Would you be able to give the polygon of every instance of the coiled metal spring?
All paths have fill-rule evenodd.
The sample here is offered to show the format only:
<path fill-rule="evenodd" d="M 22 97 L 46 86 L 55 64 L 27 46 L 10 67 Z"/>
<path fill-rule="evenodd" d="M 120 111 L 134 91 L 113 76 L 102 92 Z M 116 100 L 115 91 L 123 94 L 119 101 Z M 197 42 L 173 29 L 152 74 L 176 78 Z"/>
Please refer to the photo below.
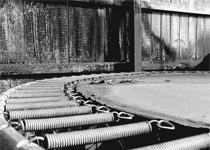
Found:
<path fill-rule="evenodd" d="M 44 147 L 48 149 L 58 148 L 62 148 L 72 146 L 83 145 L 87 144 L 94 143 L 111 140 L 123 138 L 132 136 L 150 133 L 152 132 L 152 128 L 150 124 L 146 122 L 139 122 L 141 123 L 136 123 L 124 125 L 115 126 L 111 127 L 107 127 L 95 129 L 86 130 L 69 132 L 65 133 L 51 134 L 46 134 L 44 137 L 44 143 L 45 143 Z"/>
<path fill-rule="evenodd" d="M 21 93 L 15 94 L 15 93 L 10 96 L 12 98 L 26 98 L 41 97 L 57 97 L 65 95 L 61 92 L 62 93 L 30 93 L 26 94 L 28 93 L 23 94 L 19 94 Z"/>
<path fill-rule="evenodd" d="M 40 103 L 33 103 L 17 104 L 7 104 L 6 107 L 6 111 L 17 110 L 24 110 L 39 109 L 53 108 L 66 107 L 74 106 L 79 105 L 76 101 L 61 101 L 59 102 Z"/>
<path fill-rule="evenodd" d="M 47 97 L 42 97 L 40 98 L 30 98 L 24 99 L 26 98 L 20 99 L 7 99 L 7 104 L 11 104 L 24 103 L 31 103 L 46 102 L 52 102 L 65 101 L 69 99 L 66 97 L 49 97 L 51 98 Z"/>
<path fill-rule="evenodd" d="M 18 91 L 23 91 L 21 90 L 27 91 L 34 90 L 32 91 L 46 90 L 59 90 L 62 88 L 60 87 L 55 86 L 53 87 L 54 86 L 48 87 L 50 86 L 44 87 L 40 87 L 38 88 L 36 87 L 25 86 L 17 88 Z"/>
<path fill-rule="evenodd" d="M 20 121 L 21 127 L 22 130 L 26 132 L 29 131 L 37 131 L 42 130 L 55 129 L 64 128 L 81 126 L 88 125 L 98 124 L 114 122 L 115 121 L 115 117 L 114 113 L 98 113 L 100 114 L 83 115 L 67 117 L 54 118 L 36 119 L 25 119 Z"/>
<path fill-rule="evenodd" d="M 210 135 L 206 134 L 200 134 L 202 135 L 198 135 L 186 138 L 176 140 L 159 144 L 144 147 L 135 149 L 133 150 L 198 150 L 210 148 Z"/>
<path fill-rule="evenodd" d="M 46 109 L 28 110 L 23 110 L 9 111 L 9 118 L 10 120 L 25 119 L 30 119 L 45 118 L 56 117 L 69 116 L 76 115 L 87 114 L 91 114 L 94 108 L 95 107 L 87 106 L 72 106 L 74 107 L 58 108 Z"/>
<path fill-rule="evenodd" d="M 30 89 L 30 87 L 26 90 L 17 89 L 14 93 L 18 93 L 22 94 L 26 93 L 24 94 L 35 93 L 51 93 L 55 92 L 56 93 L 60 92 L 61 93 L 62 92 L 62 88 L 52 89 L 54 88 L 50 89 L 52 88 L 46 89 L 38 88 L 34 90 L 35 89 Z"/>

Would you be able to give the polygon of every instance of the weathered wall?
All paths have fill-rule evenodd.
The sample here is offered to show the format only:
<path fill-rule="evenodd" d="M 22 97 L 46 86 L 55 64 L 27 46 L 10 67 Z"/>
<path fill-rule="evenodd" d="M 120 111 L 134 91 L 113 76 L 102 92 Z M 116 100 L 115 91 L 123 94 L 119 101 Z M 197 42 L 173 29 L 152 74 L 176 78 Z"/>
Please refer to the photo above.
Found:
<path fill-rule="evenodd" d="M 128 32 L 129 29 L 128 24 L 129 13 L 120 7 L 91 6 L 86 3 L 77 5 L 77 3 L 67 3 L 67 1 L 61 2 L 30 2 L 26 0 L 16 1 L 18 0 L 7 0 L 0 9 L 0 63 L 56 63 L 89 62 L 102 62 L 107 61 L 122 62 L 129 61 L 127 49 L 129 49 Z"/>
<path fill-rule="evenodd" d="M 9 78 L 7 79 L 0 79 L 0 95 L 4 92 L 12 88 L 25 83 L 34 81 L 37 79 L 15 79 Z"/>
<path fill-rule="evenodd" d="M 187 66 L 192 67 L 201 62 L 204 57 L 210 52 L 210 14 L 206 15 L 181 12 L 175 12 L 164 10 L 156 10 L 152 8 L 150 9 L 143 9 L 142 17 L 143 39 L 143 53 L 142 53 L 144 61 L 143 65 L 145 69 L 170 69 L 174 67 L 179 63 L 183 63 Z M 178 10 L 179 3 L 184 7 L 189 8 L 193 10 L 200 9 L 208 7 L 210 10 L 210 1 L 206 0 L 151 0 L 149 2 L 160 5 L 165 3 L 174 3 L 173 8 Z M 147 5 L 148 0 L 142 1 Z"/>

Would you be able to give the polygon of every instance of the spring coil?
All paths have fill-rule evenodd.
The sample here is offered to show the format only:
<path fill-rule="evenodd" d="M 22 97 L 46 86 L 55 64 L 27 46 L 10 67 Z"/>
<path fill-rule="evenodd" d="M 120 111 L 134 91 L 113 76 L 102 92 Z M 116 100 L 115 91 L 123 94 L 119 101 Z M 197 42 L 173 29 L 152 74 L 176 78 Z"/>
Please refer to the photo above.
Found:
<path fill-rule="evenodd" d="M 24 131 L 38 131 L 42 130 L 55 129 L 72 127 L 76 127 L 80 126 L 98 124 L 114 122 L 115 121 L 115 117 L 113 113 L 98 113 L 100 114 L 83 115 L 67 117 L 54 118 L 42 119 L 37 119 L 21 120 L 21 129 Z"/>
<path fill-rule="evenodd" d="M 152 132 L 152 128 L 150 124 L 146 122 L 139 122 L 141 123 L 136 123 L 124 125 L 115 126 L 111 127 L 107 127 L 95 129 L 86 130 L 69 132 L 64 133 L 52 134 L 45 134 L 44 139 L 46 149 L 61 148 L 72 146 L 83 145 L 87 144 L 94 143 L 111 140 L 128 137 L 138 135 L 150 133 Z"/>
<path fill-rule="evenodd" d="M 62 91 L 61 87 L 59 90 L 55 89 L 46 90 L 44 89 L 31 90 L 27 89 L 29 90 L 17 90 L 13 93 L 16 94 L 28 94 L 33 93 L 31 94 L 38 93 L 61 93 Z"/>
<path fill-rule="evenodd" d="M 57 97 L 65 95 L 61 92 L 62 93 L 30 93 L 26 94 L 28 93 L 23 94 L 25 93 L 21 94 L 22 93 L 13 94 L 9 97 L 14 98 L 30 98 L 37 97 L 35 98 L 40 97 Z"/>
<path fill-rule="evenodd" d="M 9 118 L 10 120 L 27 119 L 32 119 L 45 118 L 56 117 L 69 116 L 76 115 L 87 114 L 91 114 L 92 112 L 93 107 L 87 106 L 75 106 L 68 108 L 69 107 L 64 108 L 60 108 L 46 109 L 28 110 L 21 110 L 13 111 L 9 111 Z"/>
<path fill-rule="evenodd" d="M 21 104 L 23 103 L 17 104 L 7 104 L 6 107 L 6 111 L 17 110 L 26 110 L 37 109 L 41 109 L 54 108 L 67 107 L 79 105 L 76 101 L 59 101 L 61 102 L 56 102 L 40 103 L 27 103 Z"/>
<path fill-rule="evenodd" d="M 34 84 L 30 84 L 30 87 L 44 87 L 57 86 L 58 87 L 59 85 L 59 87 L 63 86 L 63 84 L 55 83 L 54 84 L 50 83 L 36 83 Z"/>
<path fill-rule="evenodd" d="M 16 89 L 19 91 L 26 90 L 24 91 L 31 90 L 35 91 L 44 90 L 59 90 L 62 88 L 60 87 L 54 86 L 56 87 L 38 87 L 40 88 L 34 87 L 20 87 Z"/>
<path fill-rule="evenodd" d="M 7 99 L 7 104 L 11 104 L 24 103 L 31 103 L 46 102 L 55 102 L 68 100 L 68 98 L 66 97 L 61 97 L 63 98 L 57 97 L 49 97 L 51 98 L 47 97 L 43 97 L 41 98 L 30 98 L 24 99 L 26 98 L 20 99 Z"/>
<path fill-rule="evenodd" d="M 168 142 L 167 142 L 161 144 L 157 144 L 150 146 L 139 148 L 133 150 L 198 150 L 210 148 L 210 135 L 206 134 L 200 134 L 202 135 L 198 135 L 186 138 L 176 140 Z"/>

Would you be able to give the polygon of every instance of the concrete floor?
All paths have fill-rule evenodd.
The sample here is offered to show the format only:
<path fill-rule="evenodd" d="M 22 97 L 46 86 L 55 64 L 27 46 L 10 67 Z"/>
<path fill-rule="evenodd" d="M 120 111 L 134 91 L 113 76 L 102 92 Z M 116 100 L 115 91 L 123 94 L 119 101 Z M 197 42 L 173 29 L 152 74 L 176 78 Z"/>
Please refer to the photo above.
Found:
<path fill-rule="evenodd" d="M 100 85 L 90 85 L 87 89 L 90 93 L 94 93 L 98 97 L 105 103 L 112 106 L 113 105 L 121 109 L 135 113 L 142 114 L 146 116 L 157 117 L 163 119 L 171 120 L 182 124 L 201 127 L 206 127 L 210 128 L 210 74 L 194 74 L 180 75 L 176 74 L 166 75 L 153 75 L 142 77 L 137 78 L 137 82 L 133 84 L 116 84 L 108 85 L 104 84 Z"/>

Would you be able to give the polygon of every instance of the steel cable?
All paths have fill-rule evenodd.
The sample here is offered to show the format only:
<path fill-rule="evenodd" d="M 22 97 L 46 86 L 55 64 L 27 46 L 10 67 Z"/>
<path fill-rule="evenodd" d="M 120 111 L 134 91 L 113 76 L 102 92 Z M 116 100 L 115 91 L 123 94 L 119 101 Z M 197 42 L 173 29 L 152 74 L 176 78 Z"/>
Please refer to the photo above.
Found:
<path fill-rule="evenodd" d="M 68 132 L 64 133 L 52 134 L 45 134 L 45 139 L 44 141 L 46 145 L 45 146 L 47 149 L 60 148 L 72 146 L 82 145 L 87 144 L 94 143 L 111 140 L 123 138 L 138 135 L 150 133 L 152 132 L 152 128 L 150 124 L 146 122 L 141 122 L 139 123 L 134 123 L 130 124 L 107 127 L 102 128 L 94 129 L 79 131 Z"/>
<path fill-rule="evenodd" d="M 6 111 L 17 110 L 26 110 L 37 109 L 41 109 L 54 108 L 67 107 L 79 105 L 76 101 L 59 101 L 61 102 L 56 102 L 40 103 L 42 102 L 38 103 L 32 103 L 16 104 L 7 104 L 6 107 Z"/>
<path fill-rule="evenodd" d="M 198 150 L 210 148 L 210 136 L 207 134 L 200 134 L 202 135 L 198 135 L 181 139 L 176 140 L 159 144 L 148 146 L 140 148 L 134 149 L 132 150 Z"/>
<path fill-rule="evenodd" d="M 74 106 L 72 107 L 58 108 L 46 109 L 28 110 L 21 110 L 9 111 L 9 118 L 10 120 L 25 119 L 32 119 L 45 118 L 56 117 L 69 116 L 76 115 L 87 114 L 91 114 L 92 112 L 93 107 L 87 106 Z"/>
<path fill-rule="evenodd" d="M 26 132 L 29 131 L 38 131 L 42 130 L 55 129 L 64 128 L 81 126 L 88 125 L 98 124 L 114 122 L 115 120 L 115 115 L 112 113 L 100 113 L 98 114 L 84 115 L 65 117 L 54 118 L 36 119 L 27 119 L 21 120 L 21 129 Z"/>

